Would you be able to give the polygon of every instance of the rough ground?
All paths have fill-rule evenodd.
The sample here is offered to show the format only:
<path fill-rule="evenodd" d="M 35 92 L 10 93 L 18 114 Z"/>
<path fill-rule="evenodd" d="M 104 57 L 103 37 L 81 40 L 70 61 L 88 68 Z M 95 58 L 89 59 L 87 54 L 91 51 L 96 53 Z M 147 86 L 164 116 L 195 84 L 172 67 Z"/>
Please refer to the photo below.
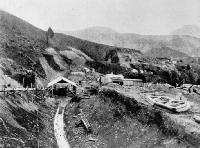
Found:
<path fill-rule="evenodd" d="M 90 99 L 83 99 L 75 102 L 71 101 L 66 107 L 64 115 L 64 119 L 66 136 L 71 147 L 80 148 L 96 147 L 101 148 L 122 148 L 149 147 L 172 148 L 197 147 L 199 143 L 198 139 L 199 135 L 195 135 L 199 130 L 199 125 L 193 121 L 192 116 L 195 113 L 200 113 L 199 108 L 199 99 L 198 95 L 194 95 L 183 93 L 183 97 L 195 103 L 195 104 L 189 112 L 182 114 L 174 114 L 162 110 L 149 107 L 145 102 L 141 92 L 157 89 L 156 90 L 167 95 L 175 96 L 183 91 L 180 90 L 170 89 L 166 87 L 151 88 L 147 87 L 143 88 L 139 87 L 123 87 L 119 85 L 111 85 L 102 88 L 111 89 L 108 91 L 102 91 L 98 94 L 90 95 Z M 30 103 L 27 109 L 27 103 L 31 96 L 27 94 L 23 94 L 6 98 L 8 104 L 11 104 L 16 107 L 10 107 L 14 116 L 15 116 L 19 127 L 14 128 L 7 123 L 5 127 L 2 122 L 0 127 L 1 133 L 0 138 L 1 146 L 4 147 L 34 148 L 38 146 L 46 148 L 57 148 L 58 146 L 54 134 L 53 125 L 57 107 L 56 101 L 49 97 L 44 103 L 33 102 L 33 108 L 38 109 L 38 113 L 30 111 Z M 92 128 L 92 132 L 87 132 L 83 125 L 79 120 L 78 115 L 82 109 L 82 111 L 90 123 Z M 121 94 L 112 91 L 113 88 L 121 92 Z M 22 129 L 19 131 L 20 125 Z M 38 119 L 39 124 L 36 123 Z M 4 128 L 7 127 L 8 131 Z M 39 131 L 37 130 L 39 125 Z M 25 127 L 25 131 L 22 130 Z"/>
<path fill-rule="evenodd" d="M 140 147 L 140 148 L 147 147 L 162 147 L 171 148 L 178 147 L 182 148 L 187 147 L 196 147 L 196 145 L 188 143 L 190 139 L 184 139 L 184 137 L 177 135 L 177 131 L 170 129 L 173 125 L 169 125 L 169 129 L 162 127 L 159 123 L 163 123 L 160 116 L 159 111 L 153 109 L 150 113 L 146 107 L 136 105 L 131 108 L 127 107 L 126 101 L 116 101 L 121 97 L 116 94 L 112 93 L 106 96 L 101 94 L 91 96 L 90 99 L 81 100 L 80 102 L 74 102 L 68 105 L 64 117 L 66 126 L 65 130 L 71 147 L 84 148 L 90 147 L 107 148 L 123 148 L 127 147 L 131 148 Z M 81 109 L 85 114 L 92 127 L 92 133 L 87 133 L 83 125 L 77 117 L 80 112 Z"/>
<path fill-rule="evenodd" d="M 55 106 L 50 104 L 46 102 L 38 102 L 35 97 L 33 103 L 31 96 L 32 95 L 24 93 L 6 96 L 5 100 L 0 97 L 1 102 L 0 106 L 1 106 L 0 116 L 2 120 L 0 124 L 0 147 L 5 148 L 32 148 L 41 147 L 55 148 L 57 147 L 54 135 L 53 126 L 53 120 L 56 110 Z"/>

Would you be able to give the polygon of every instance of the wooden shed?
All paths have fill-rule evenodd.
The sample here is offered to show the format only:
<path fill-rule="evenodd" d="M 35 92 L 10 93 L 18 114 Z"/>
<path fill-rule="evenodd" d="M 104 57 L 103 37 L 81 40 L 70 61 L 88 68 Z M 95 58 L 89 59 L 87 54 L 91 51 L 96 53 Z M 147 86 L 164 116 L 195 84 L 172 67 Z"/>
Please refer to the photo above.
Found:
<path fill-rule="evenodd" d="M 124 76 L 122 75 L 114 75 L 112 72 L 111 74 L 107 74 L 104 76 L 99 78 L 101 79 L 99 80 L 102 84 L 113 83 L 119 83 L 119 84 L 123 83 Z"/>
<path fill-rule="evenodd" d="M 76 94 L 76 90 L 77 86 L 76 83 L 64 77 L 60 76 L 50 82 L 48 83 L 47 87 L 51 89 L 52 95 L 64 96 L 68 96 L 66 95 L 70 93 Z"/>

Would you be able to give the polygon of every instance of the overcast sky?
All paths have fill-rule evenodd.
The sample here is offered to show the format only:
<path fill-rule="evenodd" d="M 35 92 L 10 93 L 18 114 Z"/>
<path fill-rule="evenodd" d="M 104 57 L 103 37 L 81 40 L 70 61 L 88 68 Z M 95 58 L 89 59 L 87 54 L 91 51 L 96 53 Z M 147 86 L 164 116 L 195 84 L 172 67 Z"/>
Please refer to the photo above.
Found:
<path fill-rule="evenodd" d="M 200 26 L 200 0 L 0 0 L 0 8 L 21 18 L 29 22 L 38 27 L 46 30 L 50 26 L 55 30 L 64 30 L 69 31 L 74 30 L 81 29 L 93 26 L 100 26 L 109 27 L 119 32 L 124 32 L 146 34 L 167 34 L 176 29 L 184 25 L 191 24 L 195 24 Z"/>

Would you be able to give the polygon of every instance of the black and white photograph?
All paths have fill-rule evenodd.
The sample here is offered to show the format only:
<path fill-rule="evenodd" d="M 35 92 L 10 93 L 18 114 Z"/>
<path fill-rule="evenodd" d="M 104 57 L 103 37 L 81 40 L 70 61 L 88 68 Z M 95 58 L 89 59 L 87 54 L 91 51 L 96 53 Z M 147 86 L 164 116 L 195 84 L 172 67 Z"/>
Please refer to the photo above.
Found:
<path fill-rule="evenodd" d="M 200 148 L 200 0 L 195 0 L 0 0 L 0 148 Z"/>

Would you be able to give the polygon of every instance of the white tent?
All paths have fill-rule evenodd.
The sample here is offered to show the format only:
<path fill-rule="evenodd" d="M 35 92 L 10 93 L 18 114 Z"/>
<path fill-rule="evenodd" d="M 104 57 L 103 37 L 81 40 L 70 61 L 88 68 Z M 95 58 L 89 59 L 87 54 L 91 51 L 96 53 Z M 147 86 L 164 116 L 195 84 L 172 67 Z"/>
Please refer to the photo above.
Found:
<path fill-rule="evenodd" d="M 70 79 L 64 78 L 66 77 L 59 76 L 59 77 L 55 79 L 48 83 L 47 87 L 49 87 L 55 85 L 57 83 L 68 83 L 74 86 L 77 86 L 75 82 L 74 84 L 74 82 L 69 80 Z"/>

